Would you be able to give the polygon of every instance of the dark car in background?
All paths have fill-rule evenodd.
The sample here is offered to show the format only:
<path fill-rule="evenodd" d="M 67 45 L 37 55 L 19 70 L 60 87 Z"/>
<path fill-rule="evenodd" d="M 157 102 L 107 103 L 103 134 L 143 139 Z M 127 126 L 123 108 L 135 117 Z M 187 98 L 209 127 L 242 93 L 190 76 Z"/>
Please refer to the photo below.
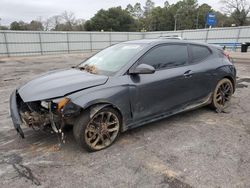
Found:
<path fill-rule="evenodd" d="M 50 128 L 63 138 L 65 125 L 73 125 L 73 133 L 76 140 L 81 146 L 91 151 L 101 150 L 111 145 L 116 139 L 120 132 L 185 111 L 208 105 L 220 111 L 226 107 L 235 89 L 236 69 L 221 48 L 206 44 L 195 43 L 183 40 L 167 39 L 152 39 L 123 42 L 104 49 L 77 66 L 68 69 L 52 71 L 42 75 L 17 88 L 12 94 L 10 100 L 10 107 L 11 115 L 15 129 L 24 137 L 21 125 L 24 124 L 35 129 L 45 129 Z"/>

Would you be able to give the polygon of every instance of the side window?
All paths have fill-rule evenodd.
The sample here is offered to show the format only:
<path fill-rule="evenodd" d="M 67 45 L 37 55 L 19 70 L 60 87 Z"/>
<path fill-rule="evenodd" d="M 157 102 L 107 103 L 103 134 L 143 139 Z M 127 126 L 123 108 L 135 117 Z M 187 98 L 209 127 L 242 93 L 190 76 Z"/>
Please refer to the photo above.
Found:
<path fill-rule="evenodd" d="M 163 45 L 165 46 L 161 46 L 154 48 L 150 51 L 144 56 L 142 58 L 140 61 L 140 63 L 142 63 L 147 64 L 152 66 L 157 70 L 176 67 L 184 65 L 188 63 L 188 53 L 187 46 L 185 45 Z"/>
<path fill-rule="evenodd" d="M 211 53 L 207 47 L 196 45 L 190 45 L 190 47 L 193 59 L 193 63 L 196 63 L 204 59 L 210 55 Z"/>

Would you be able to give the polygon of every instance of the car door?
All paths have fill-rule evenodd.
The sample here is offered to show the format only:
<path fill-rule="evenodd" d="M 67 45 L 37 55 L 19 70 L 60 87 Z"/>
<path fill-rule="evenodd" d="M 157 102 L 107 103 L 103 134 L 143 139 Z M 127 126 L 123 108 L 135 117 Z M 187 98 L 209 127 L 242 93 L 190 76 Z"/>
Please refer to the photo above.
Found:
<path fill-rule="evenodd" d="M 213 77 L 213 68 L 214 70 L 213 64 L 209 61 L 213 61 L 209 58 L 212 54 L 209 48 L 205 46 L 201 45 L 190 44 L 189 47 L 189 51 L 191 58 L 189 65 L 190 75 L 191 73 L 189 80 L 190 81 L 192 85 L 192 89 L 188 95 L 190 102 L 195 101 L 193 102 L 198 101 L 202 102 L 202 99 L 207 100 L 206 98 L 208 97 L 212 90 L 212 85 L 210 84 L 214 82 L 212 81 Z"/>
<path fill-rule="evenodd" d="M 155 73 L 151 74 L 134 74 L 129 76 L 130 80 L 129 86 L 131 106 L 134 120 L 137 120 L 159 114 L 179 108 L 183 105 L 188 102 L 186 94 L 190 93 L 190 90 L 192 90 L 192 86 L 189 80 L 189 72 L 188 61 L 189 63 L 188 49 L 186 44 L 167 44 L 154 47 L 154 48 L 149 51 L 139 60 L 137 64 L 147 64 L 152 66 L 156 69 Z"/>

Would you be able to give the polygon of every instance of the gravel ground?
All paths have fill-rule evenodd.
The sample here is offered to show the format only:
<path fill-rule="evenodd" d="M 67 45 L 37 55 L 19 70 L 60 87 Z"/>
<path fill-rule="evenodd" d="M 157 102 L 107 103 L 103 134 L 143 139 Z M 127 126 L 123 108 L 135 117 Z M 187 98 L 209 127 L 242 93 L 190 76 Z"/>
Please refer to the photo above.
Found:
<path fill-rule="evenodd" d="M 76 144 L 70 129 L 66 134 L 68 142 L 59 150 L 55 150 L 56 137 L 47 133 L 35 132 L 29 129 L 25 129 L 26 139 L 19 138 L 13 128 L 11 120 L 8 114 L 9 96 L 13 89 L 22 83 L 26 82 L 36 75 L 53 69 L 67 67 L 82 62 L 80 61 L 90 54 L 79 55 L 70 55 L 0 59 L 0 187 L 100 187 L 221 187 L 250 187 L 250 61 L 236 64 L 238 72 L 238 80 L 237 89 L 232 99 L 231 105 L 227 113 L 218 114 L 206 107 L 178 115 L 128 131 L 122 134 L 115 144 L 106 150 L 93 153 L 89 153 L 79 148 Z"/>

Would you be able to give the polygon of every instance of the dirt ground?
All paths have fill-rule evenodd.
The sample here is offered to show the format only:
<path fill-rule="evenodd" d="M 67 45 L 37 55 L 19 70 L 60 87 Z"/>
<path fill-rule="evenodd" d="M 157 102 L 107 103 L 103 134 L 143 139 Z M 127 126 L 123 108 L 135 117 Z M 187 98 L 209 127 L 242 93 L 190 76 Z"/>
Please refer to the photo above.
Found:
<path fill-rule="evenodd" d="M 217 113 L 206 107 L 178 115 L 123 133 L 114 145 L 105 150 L 93 153 L 88 153 L 77 146 L 70 129 L 66 134 L 67 142 L 58 152 L 54 147 L 58 139 L 53 135 L 46 133 L 25 129 L 26 138 L 22 139 L 17 136 L 9 116 L 9 96 L 15 87 L 48 70 L 66 67 L 80 63 L 89 54 L 79 55 L 70 55 L 0 59 L 0 187 L 87 187 L 206 187 L 250 187 L 250 61 L 236 62 L 238 73 L 238 79 L 237 89 L 232 99 L 230 110 L 226 113 Z"/>

